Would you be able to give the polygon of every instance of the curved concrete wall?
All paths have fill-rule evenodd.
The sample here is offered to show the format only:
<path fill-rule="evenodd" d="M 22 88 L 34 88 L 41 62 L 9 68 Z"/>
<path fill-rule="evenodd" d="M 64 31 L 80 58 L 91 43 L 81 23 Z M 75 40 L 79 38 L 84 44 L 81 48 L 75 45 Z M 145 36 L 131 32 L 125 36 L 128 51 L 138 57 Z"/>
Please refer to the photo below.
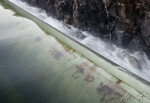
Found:
<path fill-rule="evenodd" d="M 1 69 L 2 79 L 1 81 L 5 81 L 4 77 L 10 78 L 16 88 L 19 89 L 19 93 L 25 97 L 30 103 L 30 96 L 37 98 L 36 102 L 40 102 L 37 97 L 42 98 L 46 101 L 51 103 L 52 102 L 56 103 L 60 102 L 71 103 L 96 103 L 100 102 L 103 103 L 112 102 L 116 103 L 120 102 L 131 103 L 136 102 L 134 103 L 142 102 L 148 103 L 150 94 L 150 88 L 148 83 L 140 78 L 122 68 L 106 59 L 100 55 L 91 50 L 60 32 L 50 26 L 44 22 L 33 16 L 27 12 L 6 0 L 4 1 L 13 8 L 19 13 L 29 19 L 22 18 L 9 15 L 5 15 L 1 14 L 0 18 L 1 31 L 1 35 L 4 39 L 0 39 L 0 47 L 1 45 L 0 53 L 1 58 L 6 58 L 1 60 L 1 67 L 6 69 Z M 37 27 L 39 26 L 45 31 L 52 35 L 48 36 L 46 34 Z M 23 90 L 22 91 L 23 87 L 22 83 L 23 84 L 28 87 Z M 29 20 L 33 20 L 38 26 L 32 22 Z M 40 93 L 38 95 L 36 96 L 36 92 Z M 3 88 L 7 90 L 4 86 Z"/>

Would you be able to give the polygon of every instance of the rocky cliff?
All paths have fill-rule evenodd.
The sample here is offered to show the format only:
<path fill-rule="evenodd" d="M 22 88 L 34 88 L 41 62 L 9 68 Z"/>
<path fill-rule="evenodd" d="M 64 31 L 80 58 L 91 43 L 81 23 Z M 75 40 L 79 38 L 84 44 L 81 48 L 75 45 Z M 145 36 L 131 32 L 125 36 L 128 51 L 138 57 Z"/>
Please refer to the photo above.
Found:
<path fill-rule="evenodd" d="M 133 50 L 137 50 L 146 52 L 150 58 L 150 1 L 148 0 L 41 0 L 21 0 L 27 2 L 31 5 L 44 9 L 50 15 L 51 15 L 60 20 L 62 20 L 66 23 L 87 31 L 93 32 L 98 36 L 105 39 L 115 43 L 116 44 L 128 49 Z"/>

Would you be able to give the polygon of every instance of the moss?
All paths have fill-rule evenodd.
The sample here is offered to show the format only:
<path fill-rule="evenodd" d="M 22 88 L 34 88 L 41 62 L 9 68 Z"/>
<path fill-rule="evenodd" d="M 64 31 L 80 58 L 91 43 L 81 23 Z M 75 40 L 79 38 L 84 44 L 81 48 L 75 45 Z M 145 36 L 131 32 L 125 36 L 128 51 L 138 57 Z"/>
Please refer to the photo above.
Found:
<path fill-rule="evenodd" d="M 133 24 L 129 24 L 128 31 L 129 32 L 130 32 L 134 29 L 134 25 Z"/>
<path fill-rule="evenodd" d="M 14 9 L 8 5 L 6 4 L 4 0 L 1 0 L 0 3 L 1 6 L 3 6 L 3 8 L 11 10 L 14 12 L 14 16 L 18 16 L 23 17 L 23 16 L 16 12 L 15 9 Z"/>
<path fill-rule="evenodd" d="M 9 7 L 4 1 L 5 0 L 1 0 L 0 3 L 0 5 L 4 7 L 6 9 L 10 8 Z"/>

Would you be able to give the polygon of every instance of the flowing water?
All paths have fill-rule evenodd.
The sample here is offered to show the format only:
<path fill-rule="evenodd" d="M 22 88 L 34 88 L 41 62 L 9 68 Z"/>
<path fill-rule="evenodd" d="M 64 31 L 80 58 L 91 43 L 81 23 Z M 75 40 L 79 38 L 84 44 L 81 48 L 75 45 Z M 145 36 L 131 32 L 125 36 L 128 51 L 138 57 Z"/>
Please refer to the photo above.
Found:
<path fill-rule="evenodd" d="M 47 15 L 45 11 L 35 7 L 32 7 L 25 3 L 19 0 L 9 0 L 19 6 L 25 10 L 29 12 L 35 16 L 49 24 L 62 32 L 75 39 L 81 43 L 92 49 L 98 53 L 109 59 L 119 65 L 127 69 L 145 79 L 149 81 L 150 81 L 150 61 L 146 55 L 145 53 L 137 52 L 132 53 L 125 49 L 123 49 L 112 44 L 107 43 L 102 40 L 102 39 L 92 36 L 93 35 L 85 31 L 82 31 L 69 25 L 64 24 L 62 21 L 59 21 Z M 133 62 L 132 64 L 129 59 L 130 57 L 134 57 L 139 62 L 140 66 L 140 70 L 136 68 L 135 67 Z M 137 63 L 136 61 L 135 66 Z M 132 61 L 134 62 L 134 60 Z"/>
<path fill-rule="evenodd" d="M 84 99 L 88 100 L 85 102 L 82 97 L 82 101 L 79 95 L 86 90 L 83 88 L 87 88 L 90 86 L 85 83 L 84 85 L 82 82 L 76 80 L 71 76 L 74 72 L 75 68 L 75 64 L 78 65 L 86 60 L 81 58 L 77 55 L 69 55 L 68 51 L 65 51 L 64 47 L 54 38 L 45 34 L 36 24 L 29 20 L 24 18 L 13 16 L 14 13 L 12 11 L 3 9 L 0 5 L 0 64 L 0 103 L 82 103 L 86 103 L 94 98 L 94 102 L 98 102 L 100 98 L 95 98 L 96 91 L 89 90 L 90 93 L 95 93 L 93 96 L 89 95 L 85 95 L 89 97 Z M 79 62 L 73 62 L 74 56 Z M 82 88 L 80 87 L 77 89 L 75 88 L 82 85 Z M 69 84 L 69 89 L 68 87 Z"/>
<path fill-rule="evenodd" d="M 82 56 L 77 52 L 72 49 L 65 44 L 55 39 L 52 35 L 48 35 L 39 28 L 35 23 L 28 19 L 21 17 L 16 17 L 13 12 L 0 6 L 0 103 L 100 103 L 98 102 L 107 103 L 139 103 L 144 99 L 145 103 L 149 103 L 150 100 L 145 97 L 124 83 L 116 84 L 119 80 L 103 70 L 103 69 L 97 66 L 93 63 Z M 137 97 L 134 96 L 136 93 Z"/>

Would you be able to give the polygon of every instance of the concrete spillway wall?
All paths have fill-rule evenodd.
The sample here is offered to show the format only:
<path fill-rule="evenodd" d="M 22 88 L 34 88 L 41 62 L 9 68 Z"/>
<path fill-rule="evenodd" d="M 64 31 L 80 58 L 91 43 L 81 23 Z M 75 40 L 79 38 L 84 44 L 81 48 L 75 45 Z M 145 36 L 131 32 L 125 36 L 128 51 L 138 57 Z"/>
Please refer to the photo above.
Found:
<path fill-rule="evenodd" d="M 62 33 L 36 17 L 19 7 L 12 3 L 7 0 L 4 0 L 5 3 L 12 8 L 18 13 L 23 16 L 33 21 L 41 28 L 46 32 L 52 35 L 52 37 L 46 37 L 46 41 L 45 39 L 44 42 L 39 42 L 43 39 L 40 38 L 45 38 L 45 36 L 40 35 L 40 32 L 35 32 L 37 35 L 30 33 L 29 38 L 31 39 L 22 39 L 26 36 L 25 33 L 27 33 L 28 29 L 26 26 L 27 30 L 26 32 L 22 33 L 22 29 L 17 28 L 17 25 L 13 25 L 15 26 L 14 30 L 18 31 L 14 36 L 18 37 L 15 39 L 21 42 L 16 46 L 14 46 L 15 50 L 14 53 L 17 53 L 17 50 L 23 50 L 22 53 L 26 55 L 27 54 L 33 58 L 36 58 L 38 62 L 35 67 L 47 68 L 53 72 L 48 72 L 50 76 L 47 77 L 50 82 L 45 86 L 49 85 L 49 92 L 59 92 L 55 94 L 50 93 L 50 98 L 54 98 L 52 100 L 56 102 L 65 101 L 77 103 L 78 102 L 86 103 L 90 102 L 96 103 L 100 101 L 103 103 L 113 100 L 115 103 L 122 102 L 128 102 L 130 103 L 134 101 L 135 103 L 142 102 L 148 103 L 150 95 L 150 86 L 148 82 L 131 73 L 123 68 L 108 60 L 102 56 L 91 50 Z M 32 44 L 33 43 L 28 41 L 33 38 L 35 38 L 34 41 L 39 43 L 38 45 Z M 23 27 L 25 22 L 17 22 L 21 24 L 19 25 Z M 35 25 L 29 25 L 32 27 L 29 29 L 38 29 L 33 27 Z M 30 59 L 24 62 L 28 64 L 32 64 L 26 62 L 32 60 Z M 11 25 L 11 21 L 9 24 L 7 21 L 6 25 Z M 25 34 L 20 38 L 19 34 Z M 36 48 L 36 51 L 32 52 L 33 48 Z M 43 63 L 46 63 L 46 66 L 42 67 Z M 59 40 L 51 39 L 54 37 Z M 56 95 L 59 99 L 55 99 Z M 49 54 L 46 54 L 48 50 Z M 74 101 L 72 98 L 76 98 Z M 43 69 L 46 70 L 48 69 Z M 66 96 L 65 94 L 66 91 Z"/>

